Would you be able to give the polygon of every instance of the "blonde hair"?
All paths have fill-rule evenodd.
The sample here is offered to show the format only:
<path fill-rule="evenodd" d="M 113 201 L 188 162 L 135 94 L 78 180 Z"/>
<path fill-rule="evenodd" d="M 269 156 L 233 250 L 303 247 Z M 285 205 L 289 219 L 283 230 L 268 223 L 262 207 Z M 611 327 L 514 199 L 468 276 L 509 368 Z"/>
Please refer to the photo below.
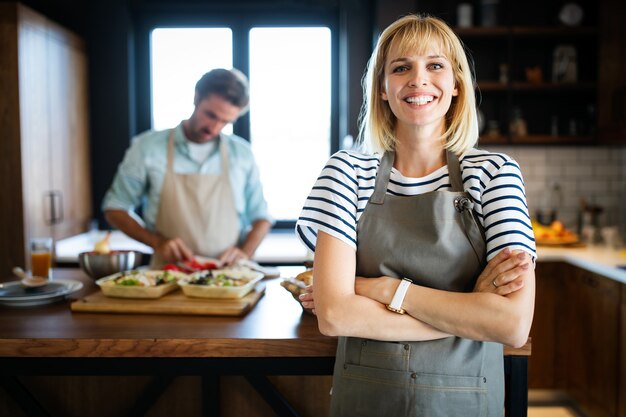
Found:
<path fill-rule="evenodd" d="M 463 44 L 450 27 L 443 21 L 435 17 L 419 15 L 407 15 L 394 22 L 383 31 L 372 54 L 363 80 L 364 100 L 359 119 L 360 127 L 359 140 L 366 145 L 373 146 L 375 150 L 389 151 L 394 150 L 396 145 L 395 128 L 396 118 L 388 104 L 382 97 L 385 75 L 384 71 L 385 63 L 392 45 L 396 45 L 401 53 L 411 52 L 421 54 L 426 53 L 425 49 L 434 43 L 441 48 L 440 53 L 444 54 L 451 64 L 458 96 L 454 97 L 446 116 L 446 129 L 441 138 L 445 143 L 445 148 L 457 154 L 461 154 L 475 145 L 478 139 L 478 128 L 472 71 Z"/>

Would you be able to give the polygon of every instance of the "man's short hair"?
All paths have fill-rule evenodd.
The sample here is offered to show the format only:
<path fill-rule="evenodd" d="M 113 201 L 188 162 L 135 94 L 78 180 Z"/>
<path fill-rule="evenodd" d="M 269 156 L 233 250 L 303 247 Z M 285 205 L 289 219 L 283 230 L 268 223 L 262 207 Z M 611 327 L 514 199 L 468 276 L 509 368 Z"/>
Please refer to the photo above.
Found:
<path fill-rule="evenodd" d="M 247 77 L 240 71 L 234 68 L 229 70 L 221 68 L 214 69 L 204 74 L 196 84 L 195 89 L 195 104 L 212 94 L 216 94 L 222 97 L 234 105 L 241 108 L 242 110 L 247 109 L 249 102 L 249 83 Z"/>

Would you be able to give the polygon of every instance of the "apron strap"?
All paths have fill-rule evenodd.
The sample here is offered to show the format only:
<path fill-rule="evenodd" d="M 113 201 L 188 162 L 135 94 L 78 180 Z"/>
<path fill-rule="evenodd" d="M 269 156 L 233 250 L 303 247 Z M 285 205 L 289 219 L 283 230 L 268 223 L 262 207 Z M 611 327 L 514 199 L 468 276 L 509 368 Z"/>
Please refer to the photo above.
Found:
<path fill-rule="evenodd" d="M 375 184 L 375 189 L 369 201 L 370 203 L 377 204 L 383 204 L 384 202 L 385 196 L 387 189 L 391 171 L 395 158 L 395 151 L 389 151 L 384 153 L 381 159 L 380 166 L 376 177 Z"/>
<path fill-rule="evenodd" d="M 446 151 L 446 156 L 448 169 L 449 179 L 452 187 L 452 191 L 456 192 L 460 192 L 464 191 L 461 173 L 459 160 L 456 154 L 450 151 Z"/>
<path fill-rule="evenodd" d="M 219 145 L 221 160 L 221 171 L 220 175 L 226 180 L 230 181 L 229 176 L 229 168 L 228 151 L 227 144 L 220 133 L 219 139 L 220 143 Z"/>
<path fill-rule="evenodd" d="M 173 127 L 170 131 L 168 138 L 167 159 L 167 171 L 172 172 L 173 172 L 174 147 L 174 134 L 175 130 Z"/>
<path fill-rule="evenodd" d="M 384 153 L 381 159 L 380 166 L 376 177 L 374 193 L 370 199 L 370 203 L 383 205 L 390 177 L 391 169 L 395 159 L 395 152 L 389 151 Z M 459 160 L 456 154 L 446 150 L 446 155 L 449 177 L 452 188 L 452 191 L 459 192 L 464 191 Z"/>

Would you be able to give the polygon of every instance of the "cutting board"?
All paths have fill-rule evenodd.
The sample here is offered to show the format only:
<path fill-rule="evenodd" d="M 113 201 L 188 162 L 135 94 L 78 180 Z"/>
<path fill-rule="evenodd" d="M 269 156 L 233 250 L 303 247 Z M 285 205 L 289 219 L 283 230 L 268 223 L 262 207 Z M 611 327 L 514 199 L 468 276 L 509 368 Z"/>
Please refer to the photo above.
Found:
<path fill-rule="evenodd" d="M 71 311 L 76 312 L 107 313 L 159 314 L 239 316 L 246 314 L 259 300 L 265 292 L 265 286 L 262 282 L 252 291 L 244 297 L 236 299 L 216 299 L 187 297 L 179 290 L 157 299 L 135 299 L 107 297 L 100 290 L 76 301 L 71 303 Z"/>

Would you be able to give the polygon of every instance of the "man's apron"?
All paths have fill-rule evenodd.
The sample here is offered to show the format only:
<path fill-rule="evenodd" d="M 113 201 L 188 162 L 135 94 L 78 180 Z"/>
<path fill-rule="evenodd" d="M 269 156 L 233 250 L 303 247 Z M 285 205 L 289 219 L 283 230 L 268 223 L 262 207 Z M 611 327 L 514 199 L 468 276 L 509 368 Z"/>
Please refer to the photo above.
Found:
<path fill-rule="evenodd" d="M 167 154 L 167 168 L 161 192 L 155 228 L 158 233 L 167 238 L 179 237 L 197 255 L 216 258 L 225 250 L 238 242 L 241 227 L 228 174 L 229 168 L 227 145 L 224 140 L 220 140 L 221 169 L 219 174 L 183 174 L 174 172 L 173 166 L 174 156 L 174 130 L 172 129 L 169 136 Z M 151 260 L 151 268 L 160 268 L 165 262 L 156 253 Z"/>
<path fill-rule="evenodd" d="M 422 342 L 387 342 L 340 336 L 336 359 L 330 415 L 355 417 L 410 416 L 502 416 L 504 411 L 504 386 L 503 349 L 501 344 L 454 337 Z M 456 155 L 447 152 L 447 161 L 452 190 L 431 192 L 415 196 L 394 196 L 386 193 L 395 154 L 388 152 L 382 158 L 373 193 L 358 223 L 356 272 L 358 276 L 377 277 L 384 275 L 401 278 L 406 277 L 420 285 L 448 291 L 471 292 L 478 276 L 486 264 L 485 240 L 482 229 L 474 217 L 471 197 L 463 190 L 459 161 Z M 458 314 L 463 314 L 462 306 L 450 306 L 458 309 Z"/>

